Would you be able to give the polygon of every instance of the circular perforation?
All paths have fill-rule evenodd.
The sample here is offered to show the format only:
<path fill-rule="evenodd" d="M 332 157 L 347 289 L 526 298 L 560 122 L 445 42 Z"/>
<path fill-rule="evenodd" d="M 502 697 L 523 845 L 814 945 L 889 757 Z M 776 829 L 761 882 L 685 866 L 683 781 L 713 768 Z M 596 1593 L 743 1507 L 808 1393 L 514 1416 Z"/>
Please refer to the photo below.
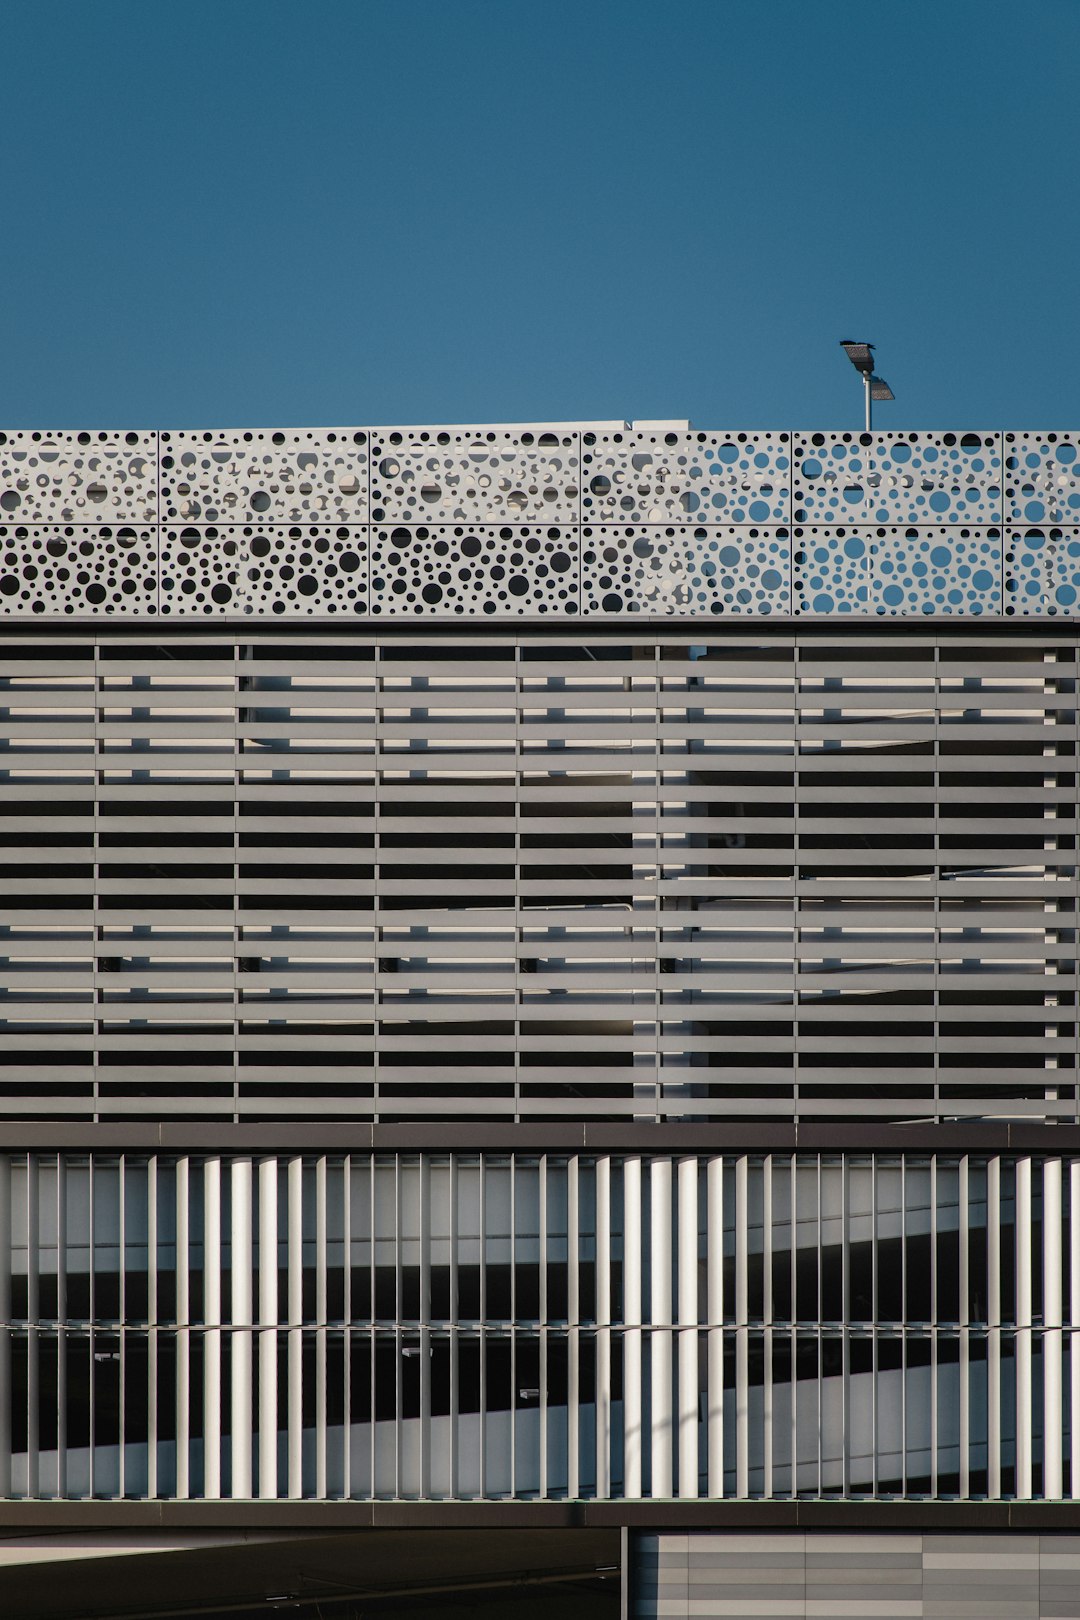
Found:
<path fill-rule="evenodd" d="M 157 521 L 157 434 L 145 432 L 80 432 L 0 431 L 0 519 L 14 523 L 139 524 Z"/>
<path fill-rule="evenodd" d="M 161 512 L 166 519 L 203 523 L 367 521 L 367 431 L 342 429 L 338 430 L 269 430 L 241 432 L 166 432 L 161 434 Z"/>
<path fill-rule="evenodd" d="M 1080 523 L 1080 434 L 1052 432 L 1007 432 L 1005 436 L 1005 472 L 1006 522 L 1035 525 Z"/>
<path fill-rule="evenodd" d="M 729 524 L 768 523 L 787 519 L 790 488 L 790 434 L 775 432 L 722 434 L 678 431 L 643 433 L 625 432 L 583 434 L 583 515 L 601 522 L 723 522 Z"/>
<path fill-rule="evenodd" d="M 165 528 L 162 534 L 161 563 L 161 611 L 163 615 L 233 613 L 242 612 L 242 598 L 238 589 L 239 549 L 233 532 L 212 526 L 203 527 L 187 526 L 181 529 Z"/>
<path fill-rule="evenodd" d="M 1005 551 L 1005 613 L 1011 615 L 1075 616 L 1080 608 L 1080 529 L 1049 526 L 1034 526 L 1007 532 Z"/>
<path fill-rule="evenodd" d="M 0 615 L 155 614 L 158 602 L 156 530 L 147 527 L 103 525 L 44 526 L 0 525 Z"/>
<path fill-rule="evenodd" d="M 582 532 L 584 612 L 608 614 L 645 613 L 681 615 L 753 614 L 759 616 L 790 611 L 790 542 L 787 528 L 625 525 L 584 527 Z"/>
<path fill-rule="evenodd" d="M 368 534 L 366 528 L 346 525 L 236 526 L 189 526 L 166 530 L 162 556 L 162 611 L 179 613 L 266 614 L 291 618 L 363 613 L 368 609 Z"/>
<path fill-rule="evenodd" d="M 913 525 L 906 527 L 796 527 L 794 534 L 794 586 L 797 611 L 814 614 L 869 612 L 884 616 L 955 615 L 976 616 L 1001 609 L 1001 530 L 993 527 L 952 528 L 944 525 L 934 528 Z"/>
<path fill-rule="evenodd" d="M 1002 476 L 1000 435 L 993 433 L 875 433 L 869 434 L 796 434 L 793 446 L 794 469 L 793 496 L 795 522 L 924 523 L 999 522 L 1001 516 Z"/>
<path fill-rule="evenodd" d="M 576 520 L 579 511 L 580 441 L 576 431 L 434 430 L 383 430 L 372 439 L 372 521 L 485 523 Z"/>
<path fill-rule="evenodd" d="M 372 531 L 371 600 L 374 614 L 487 615 L 577 614 L 579 604 L 579 548 L 576 530 L 562 526 L 525 525 L 510 527 L 401 525 Z"/>

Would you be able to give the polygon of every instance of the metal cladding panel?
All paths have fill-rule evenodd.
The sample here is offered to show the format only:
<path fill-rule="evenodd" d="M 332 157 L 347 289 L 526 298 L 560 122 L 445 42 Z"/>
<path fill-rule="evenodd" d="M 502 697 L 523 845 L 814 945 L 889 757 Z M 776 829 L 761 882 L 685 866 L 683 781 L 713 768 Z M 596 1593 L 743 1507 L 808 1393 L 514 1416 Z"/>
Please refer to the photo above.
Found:
<path fill-rule="evenodd" d="M 946 1617 L 978 1617 L 983 1620 L 1062 1620 L 1080 1609 L 1080 1543 L 1070 1534 L 977 1533 L 763 1532 L 748 1532 L 636 1535 L 633 1540 L 630 1614 L 637 1620 L 685 1620 L 705 1614 L 730 1616 L 737 1620 L 775 1620 L 794 1615 L 830 1617 L 852 1616 L 862 1620 L 942 1620 Z"/>
<path fill-rule="evenodd" d="M 850 433 L 794 434 L 794 521 L 799 522 L 874 524 L 999 524 L 1002 517 L 1002 436 L 997 433 L 878 432 L 862 434 Z"/>
<path fill-rule="evenodd" d="M 18 525 L 0 522 L 0 616 L 38 618 L 116 616 L 148 619 L 158 612 L 161 531 L 156 526 L 103 522 L 98 523 Z"/>
<path fill-rule="evenodd" d="M 160 516 L 163 521 L 187 523 L 345 523 L 366 521 L 368 509 L 368 448 L 366 430 L 287 429 L 283 430 L 164 432 L 160 434 Z"/>
<path fill-rule="evenodd" d="M 792 612 L 790 585 L 790 534 L 787 528 L 631 524 L 587 525 L 583 526 L 583 612 L 602 615 L 643 614 L 691 617 L 788 615 Z"/>
<path fill-rule="evenodd" d="M 565 616 L 577 613 L 580 596 L 580 545 L 577 527 L 543 522 L 500 527 L 478 525 L 402 524 L 372 529 L 371 572 L 371 612 L 378 616 L 485 616 L 493 618 L 531 617 L 550 614 Z"/>
<path fill-rule="evenodd" d="M 1074 433 L 1036 432 L 1008 432 L 1004 435 L 1005 473 L 1005 522 L 1012 524 L 1074 524 L 1080 522 L 1080 436 Z"/>
<path fill-rule="evenodd" d="M 0 436 L 0 513 L 5 521 L 22 524 L 64 524 L 119 523 L 139 525 L 158 522 L 158 435 L 153 432 L 8 432 Z"/>
<path fill-rule="evenodd" d="M 809 614 L 859 612 L 894 617 L 935 617 L 1000 615 L 1002 608 L 1002 537 L 1000 528 L 947 527 L 926 525 L 903 528 L 805 527 L 797 525 L 794 531 L 795 597 L 798 612 Z"/>
<path fill-rule="evenodd" d="M 1080 601 L 1080 528 L 1027 527 L 1007 529 L 1005 535 L 1005 569 L 1008 611 L 1015 614 L 1052 617 L 1076 615 Z"/>
<path fill-rule="evenodd" d="M 163 616 L 254 615 L 269 618 L 326 617 L 367 614 L 369 606 L 369 530 L 364 526 L 338 524 L 252 524 L 161 527 L 159 611 Z"/>
<path fill-rule="evenodd" d="M 580 521 L 581 433 L 558 423 L 554 427 L 526 430 L 472 428 L 372 430 L 371 455 L 372 520 L 377 523 L 576 523 Z"/>
<path fill-rule="evenodd" d="M 719 523 L 726 525 L 785 523 L 789 520 L 791 489 L 791 434 L 784 432 L 748 433 L 640 432 L 630 431 L 585 435 L 582 463 L 582 519 L 597 524 Z"/>
<path fill-rule="evenodd" d="M 692 431 L 679 426 L 563 425 L 165 431 L 154 433 L 0 433 L 0 617 L 260 617 L 294 619 L 403 615 L 431 620 L 653 615 L 692 618 L 859 614 L 893 617 L 1077 616 L 1080 603 L 1078 436 L 1069 433 Z"/>

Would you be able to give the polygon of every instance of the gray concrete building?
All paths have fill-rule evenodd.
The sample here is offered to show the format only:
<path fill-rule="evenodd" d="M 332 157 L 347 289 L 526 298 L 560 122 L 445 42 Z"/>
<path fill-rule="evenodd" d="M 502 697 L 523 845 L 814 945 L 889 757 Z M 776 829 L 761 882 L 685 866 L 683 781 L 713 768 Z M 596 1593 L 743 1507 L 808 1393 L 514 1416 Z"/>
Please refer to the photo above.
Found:
<path fill-rule="evenodd" d="M 0 434 L 0 809 L 4 831 L 0 979 L 0 1595 L 26 1616 L 443 1612 L 692 1615 L 1080 1616 L 1080 1119 L 1077 1086 L 1079 434 L 704 432 L 671 421 L 485 427 Z"/>

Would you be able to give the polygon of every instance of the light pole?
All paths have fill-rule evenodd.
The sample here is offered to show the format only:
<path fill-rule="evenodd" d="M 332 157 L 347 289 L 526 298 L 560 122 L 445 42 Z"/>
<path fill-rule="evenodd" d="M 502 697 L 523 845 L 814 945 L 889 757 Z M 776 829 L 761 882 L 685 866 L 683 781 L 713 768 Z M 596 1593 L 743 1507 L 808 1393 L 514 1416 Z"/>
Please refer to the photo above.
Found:
<path fill-rule="evenodd" d="M 872 401 L 892 401 L 895 397 L 889 385 L 881 377 L 874 374 L 873 344 L 848 340 L 841 340 L 841 344 L 854 367 L 862 375 L 864 386 L 865 412 L 865 428 L 868 433 L 872 427 Z"/>

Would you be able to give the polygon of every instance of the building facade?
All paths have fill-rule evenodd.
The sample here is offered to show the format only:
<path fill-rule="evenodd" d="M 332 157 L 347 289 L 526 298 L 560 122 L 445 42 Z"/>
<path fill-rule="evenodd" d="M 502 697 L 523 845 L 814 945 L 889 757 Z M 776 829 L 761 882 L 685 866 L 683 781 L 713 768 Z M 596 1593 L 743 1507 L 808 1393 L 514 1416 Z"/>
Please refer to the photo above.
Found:
<path fill-rule="evenodd" d="M 945 1614 L 957 1600 L 1001 1616 L 1080 1614 L 1080 1136 L 1077 999 L 1080 435 L 1061 433 L 711 433 L 673 422 L 483 428 L 0 435 L 1 795 L 5 834 L 0 985 L 0 1515 L 29 1548 L 17 1578 L 25 1613 L 53 1614 L 33 1536 L 69 1534 L 89 1559 L 122 1532 L 145 1557 L 148 1614 L 182 1613 L 188 1563 L 235 1537 L 258 1537 L 258 1565 L 223 1551 L 222 1590 L 261 1613 L 272 1591 L 312 1614 L 324 1554 L 341 1603 L 434 1603 L 440 1590 L 506 1605 L 561 1581 L 566 1601 L 649 1614 Z M 978 1598 L 969 1571 L 1023 1571 Z M 393 1560 L 378 1535 L 408 1529 Z M 428 1585 L 408 1576 L 426 1546 Z"/>

